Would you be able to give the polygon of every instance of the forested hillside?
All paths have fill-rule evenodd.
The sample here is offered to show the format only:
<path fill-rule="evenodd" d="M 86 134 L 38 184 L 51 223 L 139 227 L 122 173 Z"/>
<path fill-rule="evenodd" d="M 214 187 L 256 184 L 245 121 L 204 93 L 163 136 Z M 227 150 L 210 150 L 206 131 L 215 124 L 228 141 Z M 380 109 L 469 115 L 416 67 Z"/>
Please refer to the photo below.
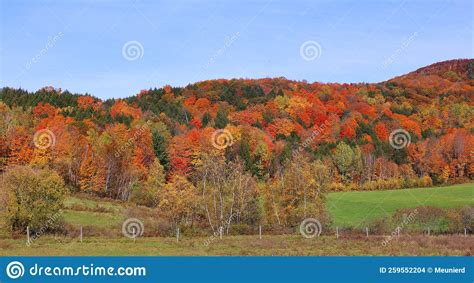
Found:
<path fill-rule="evenodd" d="M 194 83 L 182 88 L 169 86 L 145 90 L 129 98 L 102 100 L 87 94 L 74 94 L 50 86 L 33 93 L 4 86 L 0 93 L 0 172 L 13 175 L 20 166 L 57 173 L 71 192 L 86 192 L 102 197 L 114 198 L 159 208 L 160 214 L 176 223 L 198 223 L 214 226 L 229 226 L 230 221 L 243 224 L 252 224 L 260 222 L 294 225 L 307 215 L 323 219 L 325 214 L 321 204 L 324 192 L 344 190 L 379 190 L 464 182 L 474 179 L 473 149 L 474 143 L 474 59 L 441 62 L 384 82 L 348 84 L 293 81 L 283 78 L 212 80 Z"/>

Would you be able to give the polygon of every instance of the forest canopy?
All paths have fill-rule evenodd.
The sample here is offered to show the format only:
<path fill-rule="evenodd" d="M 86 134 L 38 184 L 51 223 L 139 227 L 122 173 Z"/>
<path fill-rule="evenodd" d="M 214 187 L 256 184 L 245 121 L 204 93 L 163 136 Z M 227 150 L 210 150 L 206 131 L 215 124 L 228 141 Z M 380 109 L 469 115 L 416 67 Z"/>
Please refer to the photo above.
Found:
<path fill-rule="evenodd" d="M 212 80 L 199 82 L 183 87 L 166 87 L 143 90 L 130 98 L 102 100 L 88 94 L 75 94 L 52 87 L 46 87 L 33 93 L 20 89 L 5 87 L 0 90 L 0 172 L 10 172 L 21 166 L 54 171 L 72 192 L 85 192 L 101 197 L 119 199 L 161 209 L 175 224 L 206 223 L 213 228 L 225 225 L 231 216 L 238 222 L 250 225 L 263 222 L 294 226 L 305 216 L 324 218 L 323 200 L 325 192 L 344 190 L 371 190 L 429 186 L 433 184 L 465 182 L 473 179 L 474 59 L 440 62 L 385 82 L 348 84 L 293 81 L 283 78 Z"/>

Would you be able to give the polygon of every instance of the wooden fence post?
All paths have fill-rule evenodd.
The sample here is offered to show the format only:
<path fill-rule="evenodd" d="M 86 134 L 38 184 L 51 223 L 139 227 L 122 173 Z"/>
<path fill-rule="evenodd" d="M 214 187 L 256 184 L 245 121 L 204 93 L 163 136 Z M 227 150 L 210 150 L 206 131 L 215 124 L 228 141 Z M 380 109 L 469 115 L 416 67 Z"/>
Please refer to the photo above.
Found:
<path fill-rule="evenodd" d="M 336 238 L 338 239 L 339 238 L 338 227 L 336 227 Z"/>
<path fill-rule="evenodd" d="M 261 241 L 262 237 L 262 228 L 260 224 L 259 226 L 259 238 Z"/>
<path fill-rule="evenodd" d="M 368 227 L 366 227 L 366 237 L 370 236 L 369 235 Z"/>
<path fill-rule="evenodd" d="M 177 228 L 176 237 L 177 242 L 179 242 L 180 231 L 178 226 Z"/>
<path fill-rule="evenodd" d="M 83 227 L 81 224 L 80 229 L 80 241 L 82 244 L 83 240 Z"/>
<path fill-rule="evenodd" d="M 29 226 L 27 226 L 27 243 L 28 245 L 31 244 L 30 237 L 30 233 Z"/>

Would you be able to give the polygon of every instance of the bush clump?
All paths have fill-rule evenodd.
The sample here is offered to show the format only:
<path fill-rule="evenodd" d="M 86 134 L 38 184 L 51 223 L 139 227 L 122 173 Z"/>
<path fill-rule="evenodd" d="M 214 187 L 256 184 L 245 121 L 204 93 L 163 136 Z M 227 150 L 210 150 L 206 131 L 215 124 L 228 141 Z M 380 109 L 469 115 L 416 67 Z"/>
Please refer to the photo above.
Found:
<path fill-rule="evenodd" d="M 61 210 L 67 191 L 61 177 L 54 171 L 47 169 L 36 169 L 26 166 L 17 166 L 9 169 L 4 175 L 2 187 L 3 193 L 7 194 L 6 211 L 7 222 L 12 232 L 24 232 L 29 225 L 30 232 L 35 233 L 41 231 L 41 233 L 55 231 L 61 228 Z"/>

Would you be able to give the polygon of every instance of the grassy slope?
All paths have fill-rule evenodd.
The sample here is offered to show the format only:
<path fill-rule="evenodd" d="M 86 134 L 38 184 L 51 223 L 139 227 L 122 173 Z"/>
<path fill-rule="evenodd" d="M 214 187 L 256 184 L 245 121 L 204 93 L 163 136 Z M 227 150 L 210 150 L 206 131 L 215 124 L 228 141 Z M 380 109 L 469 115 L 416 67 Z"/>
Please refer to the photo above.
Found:
<path fill-rule="evenodd" d="M 408 208 L 427 205 L 445 208 L 452 207 L 458 207 L 466 205 L 474 205 L 474 183 L 444 187 L 395 190 L 383 191 L 357 192 L 352 192 L 330 193 L 328 196 L 327 207 L 333 219 L 334 225 L 341 226 L 348 226 L 357 227 L 366 221 L 385 217 L 391 214 L 400 208 Z"/>
<path fill-rule="evenodd" d="M 85 225 L 101 227 L 101 228 L 119 226 L 123 217 L 121 214 L 123 208 L 120 202 L 114 202 L 106 200 L 95 200 L 79 197 L 69 197 L 65 203 L 65 209 L 63 215 L 65 222 L 74 226 Z"/>

